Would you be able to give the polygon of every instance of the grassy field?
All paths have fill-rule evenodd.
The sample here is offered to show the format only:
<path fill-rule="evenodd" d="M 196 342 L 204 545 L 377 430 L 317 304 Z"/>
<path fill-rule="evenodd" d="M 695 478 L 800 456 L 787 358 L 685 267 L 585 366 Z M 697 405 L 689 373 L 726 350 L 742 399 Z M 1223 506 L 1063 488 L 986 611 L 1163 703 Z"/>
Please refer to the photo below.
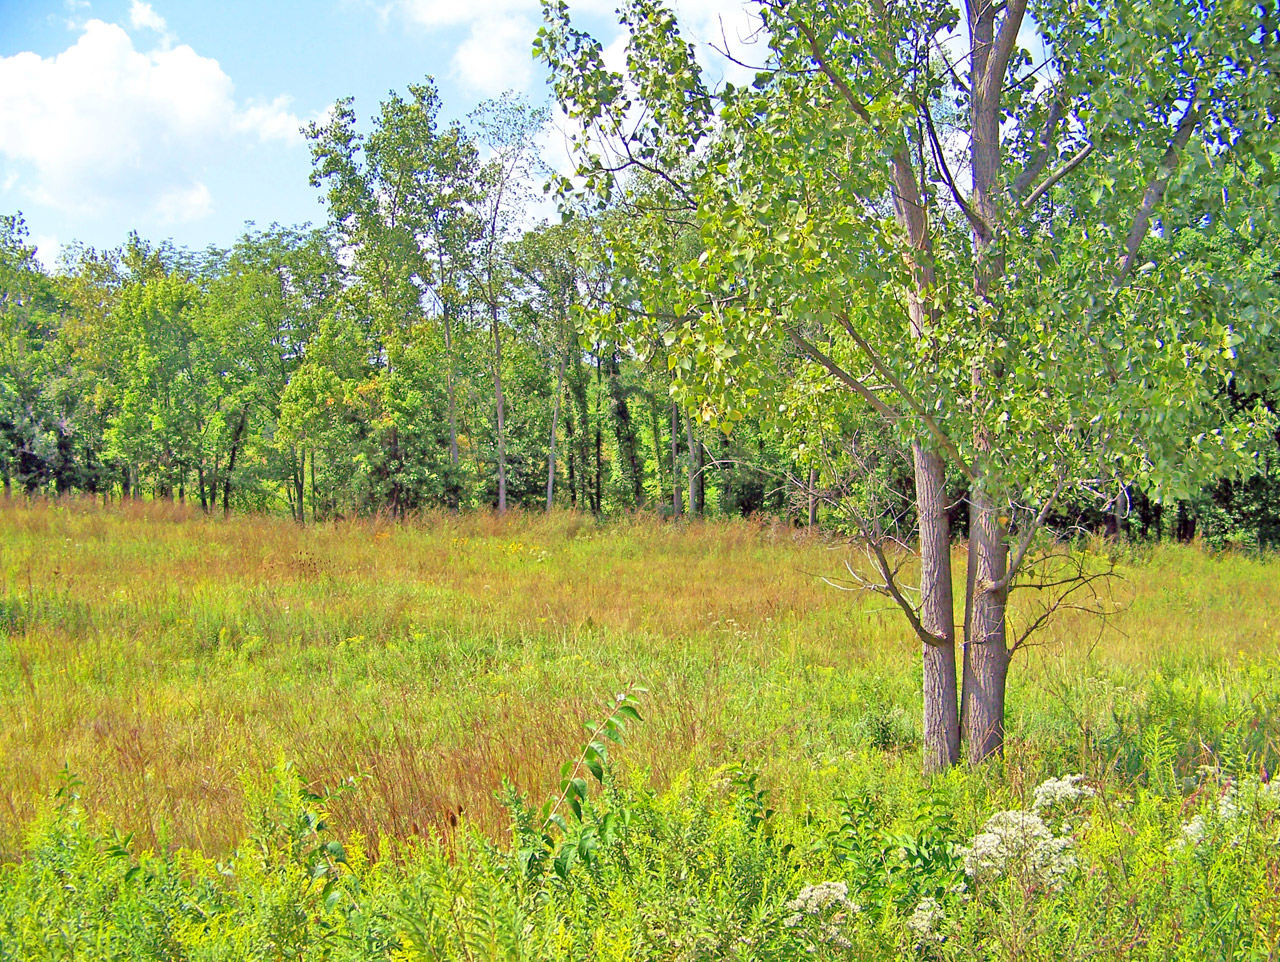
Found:
<path fill-rule="evenodd" d="M 323 805 L 347 844 L 408 860 L 414 838 L 454 839 L 459 822 L 500 846 L 508 843 L 512 814 L 497 798 L 504 778 L 536 802 L 558 789 L 561 764 L 581 751 L 583 729 L 626 684 L 642 684 L 644 721 L 615 752 L 618 784 L 640 797 L 712 813 L 725 784 L 739 815 L 760 788 L 794 835 L 815 818 L 840 820 L 840 799 L 874 798 L 898 819 L 931 792 L 951 792 L 957 834 L 971 836 L 994 807 L 1026 803 L 1043 778 L 1081 771 L 1103 796 L 1142 785 L 1161 796 L 1165 821 L 1187 815 L 1207 772 L 1247 771 L 1280 754 L 1280 563 L 1236 554 L 1209 555 L 1194 547 L 1126 549 L 1108 620 L 1069 612 L 1053 622 L 1012 669 L 1008 758 L 976 774 L 961 772 L 927 785 L 918 773 L 918 653 L 900 616 L 879 598 L 837 590 L 824 581 L 860 559 L 847 545 L 780 525 L 737 523 L 671 525 L 645 519 L 601 524 L 580 516 L 430 517 L 405 525 L 372 521 L 310 527 L 258 517 L 205 518 L 175 505 L 143 504 L 103 509 L 90 502 L 36 503 L 0 501 L 0 852 L 36 864 L 31 833 L 53 815 L 53 792 L 75 775 L 85 833 L 133 832 L 131 850 L 225 859 L 262 827 L 254 802 L 289 782 L 288 761 L 311 790 L 321 794 L 354 778 L 354 786 Z"/>

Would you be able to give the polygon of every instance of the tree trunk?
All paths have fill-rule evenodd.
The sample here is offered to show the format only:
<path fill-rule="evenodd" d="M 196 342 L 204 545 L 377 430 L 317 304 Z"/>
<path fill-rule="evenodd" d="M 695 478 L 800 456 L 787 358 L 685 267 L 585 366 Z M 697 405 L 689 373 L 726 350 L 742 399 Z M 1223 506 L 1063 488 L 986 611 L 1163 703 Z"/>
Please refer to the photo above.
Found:
<path fill-rule="evenodd" d="M 616 349 L 610 351 L 607 374 L 614 415 L 615 434 L 618 446 L 619 459 L 626 474 L 633 499 L 633 505 L 638 506 L 643 500 L 643 474 L 639 453 L 640 443 L 636 433 L 622 380 Z"/>
<path fill-rule="evenodd" d="M 944 464 L 941 457 L 917 442 L 913 447 L 921 565 L 921 626 L 937 640 L 922 643 L 923 743 L 925 771 L 943 771 L 959 760 L 960 744 L 949 518 L 947 507 Z"/>
<path fill-rule="evenodd" d="M 206 493 L 206 478 L 203 464 L 197 464 L 197 479 L 201 512 L 207 514 L 209 511 L 209 500 Z M 214 483 L 211 477 L 210 484 Z"/>
<path fill-rule="evenodd" d="M 1008 560 L 1005 533 L 995 508 L 988 495 L 976 484 L 970 496 L 970 583 L 963 678 L 964 690 L 962 730 L 970 763 L 976 764 L 1003 751 L 1006 682 L 1011 653 L 1008 648 L 1006 635 L 1007 587 L 993 588 L 1004 579 Z"/>
<path fill-rule="evenodd" d="M 995 442 L 986 426 L 979 422 L 974 429 L 975 454 L 970 487 L 970 545 L 966 600 L 966 629 L 961 724 L 970 763 L 977 763 L 1003 750 L 1006 681 L 1010 657 L 1006 639 L 1007 587 L 1002 587 L 1008 561 L 1007 532 L 983 476 L 984 461 Z M 1000 139 L 1001 105 L 1006 70 L 1026 4 L 970 4 L 966 6 L 970 37 L 970 136 L 971 204 L 977 218 L 970 224 L 975 256 L 974 291 L 978 304 L 990 304 L 992 290 L 1004 275 L 1005 264 L 1001 248 L 995 242 L 1005 200 Z M 976 360 L 971 369 L 974 410 L 983 410 L 983 393 L 997 389 L 1004 375 L 999 366 L 985 367 Z M 981 335 L 981 325 L 993 322 L 981 310 L 974 315 Z M 1003 10 L 998 36 L 995 21 Z"/>
<path fill-rule="evenodd" d="M 494 347 L 494 378 L 496 409 L 497 448 L 498 512 L 503 514 L 507 509 L 507 471 L 505 441 L 505 408 L 501 370 L 502 362 L 501 339 L 497 303 L 493 302 L 490 306 L 491 314 L 491 325 Z"/>
<path fill-rule="evenodd" d="M 671 453 L 673 509 L 672 516 L 678 519 L 682 514 L 683 496 L 680 478 L 679 461 L 679 414 L 678 405 L 673 401 L 671 405 L 671 423 L 670 427 L 671 441 Z"/>
<path fill-rule="evenodd" d="M 667 487 L 664 467 L 665 463 L 662 448 L 661 438 L 662 430 L 658 399 L 656 392 L 650 392 L 649 396 L 655 470 L 657 475 L 658 489 L 657 503 L 660 505 L 663 499 L 663 493 Z"/>
<path fill-rule="evenodd" d="M 571 507 L 576 509 L 578 505 L 578 489 L 576 465 L 576 455 L 577 447 L 574 440 L 574 433 L 573 428 L 575 419 L 573 406 L 571 404 L 566 414 L 565 425 L 567 456 L 568 479 L 569 483 Z"/>
<path fill-rule="evenodd" d="M 247 420 L 247 410 L 242 409 L 235 432 L 233 434 L 223 487 L 222 506 L 224 516 L 229 515 L 229 503 L 232 486 L 232 478 L 238 453 L 240 442 Z"/>
<path fill-rule="evenodd" d="M 817 472 L 815 468 L 810 468 L 808 478 L 808 515 L 807 524 L 808 528 L 811 532 L 816 528 L 817 524 L 818 502 L 816 489 L 817 477 Z"/>
<path fill-rule="evenodd" d="M 548 461 L 548 476 L 546 492 L 546 508 L 549 513 L 553 507 L 556 464 L 556 437 L 565 369 L 566 355 L 561 355 L 557 377 L 557 385 L 550 431 Z"/>
<path fill-rule="evenodd" d="M 691 516 L 700 517 L 704 514 L 705 498 L 705 487 L 703 470 L 704 458 L 702 445 L 695 437 L 692 417 L 686 417 L 687 440 L 689 452 L 689 512 Z"/>
<path fill-rule="evenodd" d="M 444 304 L 442 309 L 446 358 L 446 387 L 448 411 L 449 451 L 452 474 L 446 487 L 446 502 L 450 508 L 456 510 L 460 507 L 459 462 L 459 453 L 457 437 L 456 395 L 454 370 L 452 334 L 452 324 L 448 304 Z"/>

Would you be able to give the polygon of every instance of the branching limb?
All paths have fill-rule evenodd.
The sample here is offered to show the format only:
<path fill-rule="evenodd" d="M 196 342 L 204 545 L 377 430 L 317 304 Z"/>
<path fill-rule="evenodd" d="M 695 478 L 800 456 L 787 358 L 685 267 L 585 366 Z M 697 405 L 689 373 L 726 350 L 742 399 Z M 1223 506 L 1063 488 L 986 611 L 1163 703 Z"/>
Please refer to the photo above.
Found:
<path fill-rule="evenodd" d="M 1065 480 L 1060 480 L 1051 495 L 1045 501 L 1037 515 L 1028 526 L 1018 545 L 1003 577 L 985 588 L 987 591 L 998 592 L 1008 587 L 1021 569 L 1028 550 L 1036 534 L 1044 524 L 1053 507 L 1066 485 Z"/>
<path fill-rule="evenodd" d="M 1051 102 L 1048 115 L 1037 141 L 1038 150 L 1021 174 L 1015 179 L 1010 192 L 1014 199 L 1022 196 L 1047 166 L 1060 129 L 1064 111 L 1062 96 L 1058 93 Z"/>
<path fill-rule="evenodd" d="M 901 420 L 901 415 L 890 407 L 865 384 L 838 364 L 819 348 L 807 340 L 792 327 L 786 327 L 787 332 L 791 340 L 807 355 L 825 368 L 834 376 L 866 401 L 880 414 L 891 421 Z"/>
<path fill-rule="evenodd" d="M 974 481 L 976 476 L 973 470 L 964 459 L 955 443 L 950 439 L 920 402 L 892 372 L 883 362 L 868 342 L 856 331 L 847 314 L 841 312 L 836 315 L 848 335 L 868 357 L 877 373 L 893 388 L 919 418 L 969 481 Z"/>
<path fill-rule="evenodd" d="M 927 104 L 920 107 L 924 117 L 935 163 L 948 187 L 953 198 L 975 231 L 984 238 L 990 238 L 994 236 L 991 226 L 968 204 L 958 189 L 948 163 Z"/>

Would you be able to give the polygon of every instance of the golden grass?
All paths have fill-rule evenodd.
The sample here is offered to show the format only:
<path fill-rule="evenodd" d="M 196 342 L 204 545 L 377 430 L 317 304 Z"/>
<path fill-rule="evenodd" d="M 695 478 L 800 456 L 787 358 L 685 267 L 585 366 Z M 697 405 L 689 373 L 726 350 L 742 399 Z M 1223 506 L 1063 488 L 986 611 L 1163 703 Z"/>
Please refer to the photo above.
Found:
<path fill-rule="evenodd" d="M 899 704 L 913 716 L 919 655 L 901 617 L 879 597 L 836 591 L 821 579 L 842 571 L 849 548 L 779 525 L 726 522 L 674 525 L 641 518 L 600 525 L 583 516 L 428 516 L 408 525 L 375 520 L 306 527 L 265 517 L 206 518 L 179 505 L 136 503 L 105 509 L 89 501 L 44 502 L 0 501 L 0 722 L 0 849 L 9 852 L 65 765 L 83 780 L 86 804 L 151 846 L 185 845 L 220 853 L 244 836 L 243 785 L 286 757 L 319 786 L 366 775 L 337 813 L 350 830 L 407 836 L 450 825 L 460 816 L 491 832 L 506 824 L 493 794 L 504 778 L 537 796 L 549 790 L 600 702 L 630 680 L 648 686 L 649 719 L 625 750 L 627 763 L 654 783 L 745 758 L 770 771 L 798 797 L 807 779 L 847 762 L 871 714 Z M 1117 594 L 1127 605 L 1103 627 L 1087 616 L 1067 614 L 1052 624 L 1013 675 L 1012 735 L 1031 723 L 1040 700 L 1058 697 L 1084 674 L 1132 674 L 1187 664 L 1256 664 L 1274 659 L 1280 581 L 1275 563 L 1166 546 L 1128 564 Z M 892 764 L 914 765 L 913 751 Z"/>

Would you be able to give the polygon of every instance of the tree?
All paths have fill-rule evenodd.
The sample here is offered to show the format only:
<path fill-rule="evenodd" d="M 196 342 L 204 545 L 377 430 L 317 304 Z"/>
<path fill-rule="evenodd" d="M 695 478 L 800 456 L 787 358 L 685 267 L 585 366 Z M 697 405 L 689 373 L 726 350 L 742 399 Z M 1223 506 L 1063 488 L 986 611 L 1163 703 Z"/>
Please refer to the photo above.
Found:
<path fill-rule="evenodd" d="M 754 406 L 773 406 L 800 381 L 813 386 L 785 416 L 879 419 L 912 451 L 921 594 L 914 604 L 874 528 L 868 530 L 882 590 L 898 604 L 922 643 L 926 769 L 956 762 L 963 734 L 972 762 L 1002 750 L 1008 663 L 1028 636 L 1008 626 L 1009 592 L 1040 583 L 1036 537 L 1062 496 L 1132 483 L 1172 499 L 1213 477 L 1251 470 L 1271 419 L 1260 405 L 1231 409 L 1223 386 L 1250 393 L 1275 375 L 1269 350 L 1275 303 L 1226 262 L 1170 256 L 1169 244 L 1220 219 L 1243 235 L 1271 228 L 1277 211 L 1275 33 L 1253 5 L 1232 0 L 1192 6 L 1164 0 L 1138 8 L 1105 0 L 1045 0 L 1029 17 L 1027 0 L 968 0 L 962 15 L 946 0 L 829 4 L 816 0 L 764 0 L 754 5 L 769 52 L 752 86 L 710 91 L 672 13 L 658 0 L 629 0 L 618 13 L 628 37 L 626 75 L 607 70 L 600 44 L 573 26 L 562 0 L 546 0 L 536 51 L 551 67 L 558 99 L 575 127 L 579 178 L 561 188 L 635 206 L 635 212 L 611 238 L 618 265 L 657 264 L 659 269 L 631 270 L 611 294 L 610 317 L 624 331 L 661 315 L 679 393 L 704 421 L 728 427 Z M 969 531 L 965 581 L 963 690 L 958 703 L 948 484 L 963 485 Z M 694 227 L 702 248 L 690 258 L 660 248 L 674 220 Z"/>
<path fill-rule="evenodd" d="M 536 139 L 547 125 L 547 111 L 537 109 L 512 94 L 485 103 L 472 115 L 481 143 L 487 148 L 489 157 L 480 172 L 482 190 L 477 207 L 481 230 L 477 253 L 470 273 L 476 296 L 486 311 L 492 345 L 497 479 L 497 508 L 500 513 L 507 510 L 506 398 L 504 394 L 502 370 L 502 316 L 513 280 L 507 256 L 507 245 L 519 236 L 531 179 L 540 166 L 536 150 Z"/>
<path fill-rule="evenodd" d="M 340 100 L 326 124 L 310 124 L 305 132 L 312 143 L 312 186 L 326 186 L 325 200 L 342 239 L 354 255 L 356 279 L 365 292 L 355 298 L 365 306 L 380 337 L 404 334 L 431 318 L 438 323 L 443 339 L 443 378 L 448 402 L 449 500 L 456 507 L 460 497 L 457 397 L 458 326 L 464 314 L 466 279 L 485 224 L 478 214 L 486 175 L 480 170 L 475 143 L 458 123 L 440 126 L 438 93 L 429 77 L 424 84 L 409 85 L 407 99 L 393 92 L 382 105 L 368 137 L 358 134 L 351 98 Z M 392 460 L 399 442 L 393 433 L 389 437 Z"/>

